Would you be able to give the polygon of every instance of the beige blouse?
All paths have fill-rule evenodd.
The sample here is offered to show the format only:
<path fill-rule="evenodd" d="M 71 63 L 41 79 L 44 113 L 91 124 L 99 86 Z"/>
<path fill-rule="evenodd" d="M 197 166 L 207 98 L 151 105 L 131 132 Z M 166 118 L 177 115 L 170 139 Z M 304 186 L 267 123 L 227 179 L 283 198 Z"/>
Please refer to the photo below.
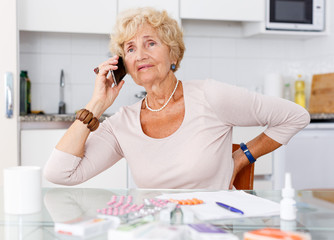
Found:
<path fill-rule="evenodd" d="M 287 144 L 290 138 L 309 123 L 310 117 L 306 110 L 293 102 L 279 98 L 267 96 L 252 92 L 245 89 L 209 79 L 209 80 L 183 81 L 185 109 L 185 117 L 179 129 L 167 138 L 157 139 L 145 135 L 141 128 L 140 119 L 141 101 L 129 106 L 122 107 L 118 112 L 104 121 L 96 131 L 90 134 L 86 143 L 84 157 L 80 158 L 64 152 L 54 149 L 44 169 L 44 175 L 50 181 L 58 184 L 73 185 L 81 183 L 91 178 L 110 167 L 124 157 L 129 166 L 136 185 L 141 188 L 228 189 L 233 169 L 233 163 L 231 147 L 232 143 L 232 132 L 234 126 L 268 126 L 264 132 L 269 137 L 282 144 Z"/>

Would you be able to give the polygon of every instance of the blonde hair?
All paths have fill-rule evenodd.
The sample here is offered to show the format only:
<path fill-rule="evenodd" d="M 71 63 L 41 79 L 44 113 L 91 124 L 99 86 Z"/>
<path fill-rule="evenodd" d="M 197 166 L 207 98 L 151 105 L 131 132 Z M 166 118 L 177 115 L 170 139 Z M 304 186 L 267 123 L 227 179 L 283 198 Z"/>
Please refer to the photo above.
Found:
<path fill-rule="evenodd" d="M 161 41 L 169 47 L 170 51 L 170 58 L 176 60 L 176 67 L 174 71 L 176 71 L 179 67 L 184 54 L 185 48 L 183 37 L 183 33 L 180 28 L 176 20 L 175 20 L 168 15 L 166 11 L 159 11 L 148 7 L 143 8 L 137 8 L 128 10 L 123 12 L 118 16 L 115 27 L 113 32 L 110 36 L 110 49 L 111 53 L 124 57 L 124 43 L 134 37 L 137 32 L 139 28 L 145 24 L 148 24 L 156 30 L 159 37 Z"/>

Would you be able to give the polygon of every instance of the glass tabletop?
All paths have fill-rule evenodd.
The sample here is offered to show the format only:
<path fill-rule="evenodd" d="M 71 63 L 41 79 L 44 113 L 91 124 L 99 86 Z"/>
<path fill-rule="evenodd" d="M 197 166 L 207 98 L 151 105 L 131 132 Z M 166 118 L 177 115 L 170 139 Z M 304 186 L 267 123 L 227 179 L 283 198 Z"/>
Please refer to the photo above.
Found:
<path fill-rule="evenodd" d="M 106 205 L 112 195 L 123 196 L 133 195 L 133 202 L 140 204 L 146 198 L 153 198 L 165 193 L 194 192 L 207 190 L 180 190 L 152 189 L 101 189 L 79 188 L 46 188 L 42 189 L 43 203 L 42 210 L 36 214 L 20 215 L 15 215 L 5 214 L 3 210 L 3 193 L 1 188 L 0 226 L 1 239 L 32 239 L 36 240 L 43 239 L 67 239 L 67 237 L 55 233 L 53 229 L 55 222 L 64 222 L 84 217 L 96 217 L 98 209 Z M 297 202 L 297 217 L 296 221 L 282 221 L 279 216 L 248 218 L 209 221 L 213 224 L 234 234 L 242 239 L 243 233 L 251 230 L 268 227 L 306 232 L 310 233 L 313 239 L 334 239 L 334 190 L 305 190 L 301 191 L 296 191 L 295 199 Z M 281 195 L 280 191 L 261 191 L 256 190 L 245 192 L 280 203 Z M 107 233 L 93 239 L 108 239 Z"/>

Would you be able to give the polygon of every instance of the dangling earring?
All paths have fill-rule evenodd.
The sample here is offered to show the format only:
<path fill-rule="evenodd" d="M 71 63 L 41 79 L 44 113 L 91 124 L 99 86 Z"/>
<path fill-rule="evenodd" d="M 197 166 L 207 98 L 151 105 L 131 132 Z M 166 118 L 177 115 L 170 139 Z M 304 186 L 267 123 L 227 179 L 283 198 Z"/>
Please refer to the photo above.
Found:
<path fill-rule="evenodd" d="M 176 68 L 176 66 L 173 62 L 173 64 L 171 64 L 171 70 L 173 70 L 173 72 Z"/>

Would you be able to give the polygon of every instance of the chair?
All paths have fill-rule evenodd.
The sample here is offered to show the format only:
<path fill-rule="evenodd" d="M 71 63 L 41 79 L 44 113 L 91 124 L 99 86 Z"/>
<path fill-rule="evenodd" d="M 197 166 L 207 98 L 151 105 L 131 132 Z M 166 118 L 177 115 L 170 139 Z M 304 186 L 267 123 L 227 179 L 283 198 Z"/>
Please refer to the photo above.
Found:
<path fill-rule="evenodd" d="M 236 189 L 241 190 L 253 190 L 254 172 L 254 165 L 255 163 L 245 166 L 242 170 L 241 168 L 241 170 L 236 176 L 233 184 Z M 238 144 L 233 144 L 232 147 L 232 152 L 233 152 L 240 148 L 240 145 Z"/>

